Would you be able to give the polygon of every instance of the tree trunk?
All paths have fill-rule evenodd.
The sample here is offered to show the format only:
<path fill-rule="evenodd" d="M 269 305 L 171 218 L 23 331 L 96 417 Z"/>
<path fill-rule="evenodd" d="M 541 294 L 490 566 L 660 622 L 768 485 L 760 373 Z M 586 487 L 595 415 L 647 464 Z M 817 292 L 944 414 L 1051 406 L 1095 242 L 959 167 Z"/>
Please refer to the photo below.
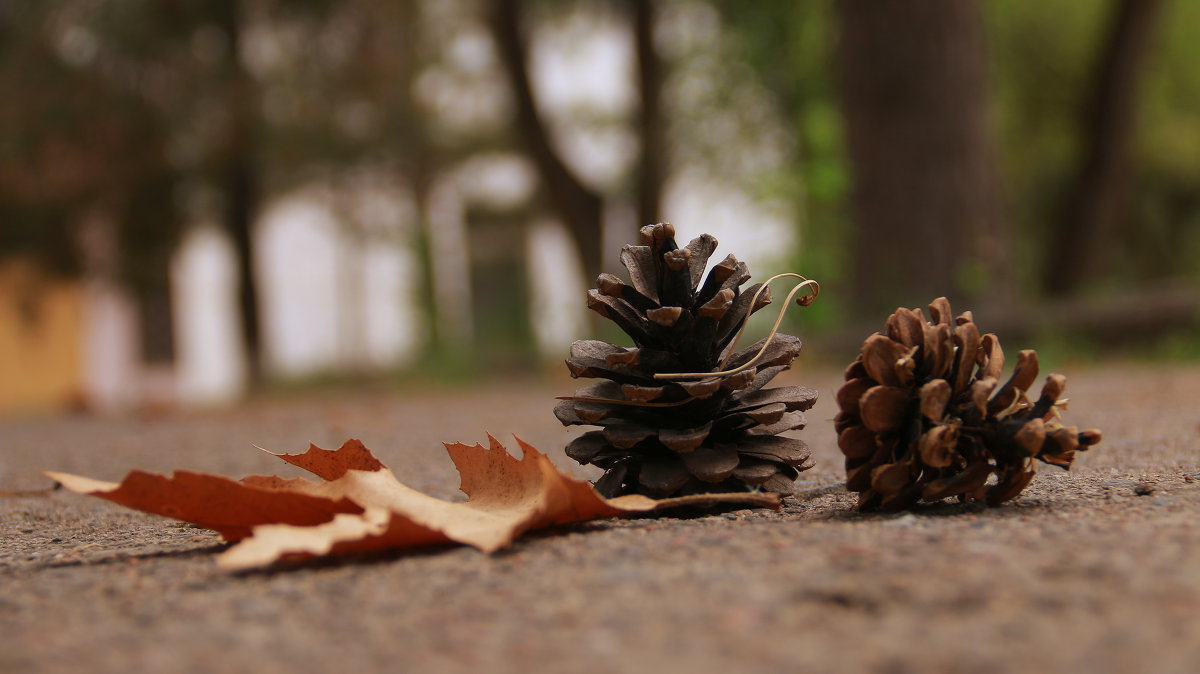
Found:
<path fill-rule="evenodd" d="M 663 79 L 663 65 L 654 45 L 653 35 L 656 8 L 657 4 L 652 0 L 631 0 L 638 69 L 641 112 L 639 119 L 639 134 L 641 141 L 641 154 L 636 186 L 639 216 L 638 226 L 660 222 L 661 214 L 661 197 L 665 175 L 665 148 L 663 133 L 661 94 Z"/>
<path fill-rule="evenodd" d="M 416 219 L 409 240 L 409 245 L 414 254 L 418 267 L 418 295 L 416 299 L 424 322 L 427 338 L 426 347 L 435 354 L 442 349 L 443 336 L 440 329 L 440 313 L 436 300 L 434 264 L 436 264 L 433 253 L 430 228 L 432 227 L 428 213 L 429 193 L 432 178 L 427 154 L 423 148 L 414 152 L 414 163 L 406 178 L 413 195 Z"/>
<path fill-rule="evenodd" d="M 1066 198 L 1060 220 L 1055 228 L 1042 276 L 1044 290 L 1050 295 L 1064 295 L 1076 290 L 1098 265 L 1099 242 L 1109 239 L 1125 209 L 1132 172 L 1132 143 L 1135 130 L 1139 88 L 1152 42 L 1154 25 L 1161 8 L 1161 0 L 1120 0 L 1116 7 L 1106 44 L 1095 74 L 1086 108 L 1081 111 L 1083 159 L 1076 183 Z"/>
<path fill-rule="evenodd" d="M 262 376 L 259 296 L 254 267 L 253 221 L 258 199 L 257 185 L 248 157 L 239 157 L 230 165 L 227 186 L 227 220 L 235 248 L 239 275 L 238 294 L 243 341 L 247 360 L 248 380 L 253 384 L 259 383 Z"/>
<path fill-rule="evenodd" d="M 255 112 L 253 83 L 240 61 L 240 0 L 222 0 L 215 9 L 219 24 L 230 39 L 226 74 L 228 91 L 227 106 L 229 121 L 221 179 L 224 183 L 226 202 L 225 220 L 235 247 L 239 276 L 238 295 L 243 343 L 246 357 L 248 381 L 253 385 L 262 380 L 260 318 L 260 300 L 254 266 L 253 226 L 259 203 L 260 196 L 254 157 L 254 138 Z"/>
<path fill-rule="evenodd" d="M 601 274 L 603 258 L 602 198 L 579 180 L 554 149 L 544 122 L 537 109 L 528 72 L 524 41 L 520 28 L 520 11 L 518 0 L 496 0 L 493 6 L 492 26 L 503 66 L 508 75 L 515 99 L 519 130 L 524 139 L 527 151 L 537 167 L 548 191 L 551 203 L 570 231 L 578 249 L 585 272 L 590 280 Z"/>
<path fill-rule="evenodd" d="M 853 182 L 851 209 L 854 226 L 850 291 L 859 314 L 873 314 L 905 303 L 919 306 L 938 296 L 982 294 L 984 283 L 1001 290 L 1008 285 L 1002 277 L 1005 245 L 986 125 L 985 46 L 978 2 L 963 0 L 844 0 L 837 5 L 842 34 L 837 54 L 846 134 Z"/>

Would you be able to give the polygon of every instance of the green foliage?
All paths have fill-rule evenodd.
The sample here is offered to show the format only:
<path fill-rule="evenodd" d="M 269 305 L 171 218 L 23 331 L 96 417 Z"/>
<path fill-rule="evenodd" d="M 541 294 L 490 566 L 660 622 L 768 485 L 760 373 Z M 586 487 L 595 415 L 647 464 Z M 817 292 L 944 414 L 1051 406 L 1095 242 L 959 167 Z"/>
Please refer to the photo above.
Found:
<path fill-rule="evenodd" d="M 1007 201 L 1017 235 L 1019 279 L 1032 292 L 1036 269 L 1049 256 L 1063 253 L 1045 249 L 1045 231 L 1060 217 L 1063 195 L 1075 178 L 1081 159 L 1082 120 L 1087 113 L 1087 99 L 1117 3 L 1098 3 L 1085 0 L 1054 0 L 1035 4 L 1015 2 L 983 3 L 991 41 L 993 81 L 993 102 Z M 1154 46 L 1138 104 L 1131 202 L 1120 229 L 1103 248 L 1101 261 L 1107 273 L 1095 285 L 1130 284 L 1159 277 L 1200 274 L 1200 239 L 1195 234 L 1200 215 L 1200 127 L 1200 47 L 1193 38 L 1200 23 L 1200 8 L 1193 3 L 1167 3 L 1153 34 Z"/>
<path fill-rule="evenodd" d="M 1166 3 L 1157 37 L 1159 41 L 1150 61 L 1141 109 L 1142 121 L 1135 159 L 1137 170 L 1130 225 L 1123 233 L 1118 246 L 1133 255 L 1118 257 L 1116 272 L 1123 279 L 1159 278 L 1167 276 L 1186 276 L 1200 281 L 1200 46 L 1194 37 L 1200 25 L 1200 6 L 1192 2 Z"/>
<path fill-rule="evenodd" d="M 1014 278 L 1028 294 L 1037 291 L 1038 274 L 1047 254 L 1048 234 L 1063 205 L 1062 199 L 1075 177 L 1078 167 L 1082 133 L 1080 118 L 1104 32 L 1110 3 L 1055 0 L 1044 3 L 983 3 L 990 50 L 991 108 L 996 133 L 999 165 L 1016 249 L 1011 257 L 1015 265 Z"/>
<path fill-rule="evenodd" d="M 1049 256 L 1069 253 L 1047 249 L 1047 233 L 1061 216 L 1064 196 L 1078 175 L 1086 101 L 1117 4 L 1085 0 L 1050 0 L 1041 3 L 981 2 L 990 62 L 990 110 L 1007 219 L 1012 235 L 1014 274 L 1020 292 L 1036 296 L 1039 270 Z M 791 120 L 799 148 L 796 165 L 772 184 L 789 193 L 802 216 L 797 267 L 827 283 L 820 302 L 806 313 L 820 325 L 835 320 L 836 288 L 848 277 L 847 252 L 853 243 L 847 210 L 850 194 L 832 54 L 838 29 L 833 2 L 743 3 L 721 0 L 715 3 L 738 38 L 737 56 L 750 63 Z M 1200 277 L 1200 120 L 1200 44 L 1193 38 L 1200 25 L 1200 7 L 1194 3 L 1167 3 L 1156 27 L 1154 47 L 1138 108 L 1133 193 L 1121 228 L 1102 248 L 1107 274 L 1093 285 L 1127 284 L 1165 276 Z M 973 290 L 986 291 L 981 261 L 968 259 L 960 266 L 959 275 Z"/>
<path fill-rule="evenodd" d="M 791 312 L 786 324 L 792 330 L 819 329 L 842 322 L 845 316 L 838 290 L 847 274 L 847 250 L 851 244 L 848 218 L 849 180 L 831 57 L 836 36 L 832 2 L 768 3 L 745 3 L 723 0 L 716 3 L 735 35 L 734 55 L 754 67 L 788 119 L 798 146 L 796 162 L 765 182 L 767 196 L 781 197 L 793 204 L 799 216 L 798 247 L 791 267 L 824 283 L 820 301 L 801 312 Z"/>
<path fill-rule="evenodd" d="M 1135 357 L 1152 362 L 1200 362 L 1200 324 L 1189 330 L 1181 330 L 1169 332 L 1156 340 L 1146 349 L 1134 352 Z"/>

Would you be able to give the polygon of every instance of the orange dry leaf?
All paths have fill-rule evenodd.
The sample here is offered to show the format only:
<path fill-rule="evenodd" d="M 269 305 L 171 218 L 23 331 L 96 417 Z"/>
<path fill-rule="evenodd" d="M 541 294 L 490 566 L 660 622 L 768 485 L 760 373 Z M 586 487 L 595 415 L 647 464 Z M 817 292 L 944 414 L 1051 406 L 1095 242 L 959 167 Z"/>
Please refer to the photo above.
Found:
<path fill-rule="evenodd" d="M 489 553 L 508 546 L 526 530 L 680 506 L 731 503 L 778 508 L 779 496 L 765 493 L 708 494 L 660 500 L 634 495 L 605 500 L 588 483 L 560 473 L 546 456 L 517 438 L 525 456 L 519 461 L 489 434 L 490 447 L 445 444 L 461 476 L 461 490 L 469 496 L 467 502 L 455 503 L 428 496 L 405 486 L 357 440 L 349 440 L 335 452 L 312 446 L 303 454 L 277 456 L 320 477 L 322 482 L 273 476 L 251 476 L 239 481 L 211 474 L 178 470 L 171 478 L 133 470 L 119 485 L 63 473 L 45 473 L 72 491 L 96 496 L 139 510 L 180 519 L 216 531 L 235 544 L 218 557 L 219 564 L 230 569 L 252 568 L 285 559 L 449 543 L 466 543 Z"/>

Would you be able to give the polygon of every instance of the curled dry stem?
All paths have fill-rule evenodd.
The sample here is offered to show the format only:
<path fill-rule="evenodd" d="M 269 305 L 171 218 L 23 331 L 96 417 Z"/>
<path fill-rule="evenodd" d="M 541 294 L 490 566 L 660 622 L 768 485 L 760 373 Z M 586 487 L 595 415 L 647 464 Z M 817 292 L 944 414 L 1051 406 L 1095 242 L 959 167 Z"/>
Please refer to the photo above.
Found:
<path fill-rule="evenodd" d="M 767 290 L 771 282 L 784 277 L 799 278 L 801 282 L 793 287 L 781 307 L 778 316 L 763 345 L 755 356 L 741 366 L 727 370 L 723 369 L 712 372 L 680 373 L 656 373 L 653 378 L 660 380 L 699 379 L 715 376 L 725 376 L 735 374 L 751 367 L 764 355 L 778 331 L 784 317 L 797 293 L 806 288 L 811 289 L 811 294 L 802 296 L 796 300 L 800 306 L 810 306 L 819 294 L 819 284 L 814 280 L 808 279 L 798 274 L 789 272 L 775 275 L 763 283 L 753 297 L 751 303 L 752 307 L 756 305 L 761 294 Z M 748 323 L 747 317 L 729 347 L 726 355 L 718 367 L 724 368 L 736 350 L 737 345 Z"/>

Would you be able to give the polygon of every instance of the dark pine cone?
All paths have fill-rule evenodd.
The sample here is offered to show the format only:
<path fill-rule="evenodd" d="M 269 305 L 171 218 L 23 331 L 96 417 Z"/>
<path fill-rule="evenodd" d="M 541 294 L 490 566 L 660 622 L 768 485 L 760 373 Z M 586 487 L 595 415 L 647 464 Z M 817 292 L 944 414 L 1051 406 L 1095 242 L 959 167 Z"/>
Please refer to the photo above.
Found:
<path fill-rule="evenodd" d="M 1076 453 L 1100 442 L 1101 432 L 1061 424 L 1058 401 L 1065 388 L 1065 376 L 1050 373 L 1036 402 L 1025 395 L 1039 373 L 1036 351 L 1019 351 L 1015 371 L 1005 384 L 997 386 L 1005 358 L 995 334 L 980 335 L 970 311 L 952 319 L 949 302 L 941 297 L 928 306 L 933 320 L 930 324 L 919 311 L 900 308 L 886 322 L 886 333 L 868 337 L 858 358 L 849 367 L 837 396 L 840 412 L 834 420 L 847 471 L 847 489 L 860 493 L 859 509 L 906 509 L 920 500 L 931 502 L 956 495 L 961 501 L 982 500 L 993 506 L 1017 496 L 1035 475 L 1033 458 L 1068 469 Z"/>
<path fill-rule="evenodd" d="M 740 287 L 750 278 L 746 265 L 730 254 L 699 282 L 718 241 L 706 233 L 679 249 L 672 224 L 644 226 L 641 231 L 645 245 L 624 247 L 621 255 L 631 286 L 612 274 L 602 274 L 588 296 L 588 307 L 612 321 L 634 340 L 634 349 L 592 339 L 574 342 L 567 364 L 572 376 L 603 379 L 580 389 L 556 406 L 555 415 L 565 425 L 600 425 L 568 444 L 566 454 L 583 464 L 595 464 L 606 471 L 595 486 L 604 496 L 638 493 L 659 497 L 692 493 L 761 490 L 790 494 L 799 471 L 812 467 L 809 450 L 803 441 L 776 435 L 806 425 L 804 412 L 816 402 L 817 391 L 803 387 L 762 388 L 776 375 L 789 367 L 802 348 L 799 338 L 776 333 L 760 359 L 733 374 L 714 374 L 749 364 L 767 340 L 733 354 L 722 369 L 721 360 L 750 314 L 771 302 L 767 289 L 754 299 L 762 283 L 742 291 Z M 715 373 L 671 380 L 654 379 L 658 373 Z"/>

